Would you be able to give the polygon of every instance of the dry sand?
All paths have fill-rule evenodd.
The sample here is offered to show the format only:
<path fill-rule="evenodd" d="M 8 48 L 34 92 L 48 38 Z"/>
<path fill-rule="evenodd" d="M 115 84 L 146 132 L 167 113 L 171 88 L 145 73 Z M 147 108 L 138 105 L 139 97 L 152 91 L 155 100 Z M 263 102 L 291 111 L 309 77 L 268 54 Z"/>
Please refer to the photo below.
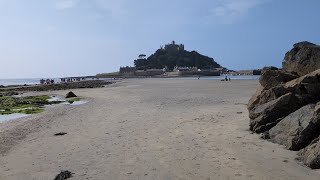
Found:
<path fill-rule="evenodd" d="M 127 80 L 107 88 L 73 90 L 77 94 L 85 98 L 90 102 L 79 106 L 67 106 L 51 108 L 43 113 L 0 124 L 0 179 L 38 180 L 52 179 L 62 170 L 68 170 L 75 173 L 73 178 L 78 180 L 87 179 L 101 180 L 110 179 L 162 179 L 166 180 L 175 179 L 224 180 L 228 179 L 291 180 L 301 179 L 306 180 L 319 180 L 320 175 L 319 171 L 310 170 L 295 161 L 296 153 L 286 150 L 281 146 L 259 139 L 259 135 L 251 134 L 248 130 L 249 119 L 246 104 L 258 84 L 258 80 L 236 80 L 229 82 L 223 82 L 216 80 L 149 79 L 141 80 Z M 53 136 L 59 132 L 67 132 L 64 136 Z M 55 94 L 65 94 L 67 91 L 56 91 Z"/>

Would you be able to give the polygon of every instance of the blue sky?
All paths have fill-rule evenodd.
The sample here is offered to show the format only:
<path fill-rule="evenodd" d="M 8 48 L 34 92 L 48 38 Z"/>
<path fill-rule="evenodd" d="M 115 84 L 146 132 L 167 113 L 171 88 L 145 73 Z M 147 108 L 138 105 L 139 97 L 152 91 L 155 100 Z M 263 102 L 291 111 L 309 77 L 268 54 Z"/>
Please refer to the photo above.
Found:
<path fill-rule="evenodd" d="M 0 0 L 0 61 L 1 65 L 0 78 L 56 77 L 82 75 L 93 75 L 97 73 L 117 71 L 120 66 L 133 65 L 133 60 L 141 53 L 149 55 L 161 46 L 174 40 L 178 43 L 184 43 L 187 50 L 195 50 L 202 54 L 212 57 L 220 64 L 230 69 L 247 69 L 260 68 L 266 65 L 271 65 L 280 67 L 285 53 L 292 48 L 293 43 L 306 40 L 320 45 L 320 24 L 318 24 L 320 0 L 175 0 L 27 0 Z"/>

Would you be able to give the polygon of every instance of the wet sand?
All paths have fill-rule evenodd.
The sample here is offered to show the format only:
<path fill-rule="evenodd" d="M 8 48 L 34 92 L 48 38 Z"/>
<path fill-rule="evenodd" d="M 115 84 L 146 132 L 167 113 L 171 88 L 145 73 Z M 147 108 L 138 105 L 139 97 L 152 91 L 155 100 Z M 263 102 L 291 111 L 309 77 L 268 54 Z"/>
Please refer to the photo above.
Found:
<path fill-rule="evenodd" d="M 319 179 L 320 172 L 308 169 L 295 161 L 296 153 L 286 150 L 281 146 L 260 139 L 259 135 L 251 134 L 248 130 L 249 119 L 246 105 L 258 84 L 258 80 L 234 80 L 230 82 L 222 82 L 218 80 L 147 79 L 126 80 L 105 88 L 72 90 L 77 94 L 87 99 L 88 103 L 77 106 L 64 106 L 52 108 L 43 113 L 0 124 L 0 179 L 40 179 L 52 179 L 62 170 L 68 170 L 74 173 L 73 179 L 102 179 L 195 179 L 214 180 L 239 179 L 268 180 Z M 55 91 L 54 94 L 66 94 L 67 91 Z M 65 136 L 53 136 L 60 132 L 66 132 Z"/>

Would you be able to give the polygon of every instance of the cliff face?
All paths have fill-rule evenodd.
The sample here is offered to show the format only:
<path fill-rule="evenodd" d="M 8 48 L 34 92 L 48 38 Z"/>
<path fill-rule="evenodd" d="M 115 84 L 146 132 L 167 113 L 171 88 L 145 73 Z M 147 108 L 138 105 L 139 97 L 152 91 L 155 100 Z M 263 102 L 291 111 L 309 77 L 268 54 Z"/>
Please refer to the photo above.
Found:
<path fill-rule="evenodd" d="M 202 55 L 195 51 L 191 51 L 191 52 L 181 49 L 160 49 L 156 51 L 156 52 L 146 59 L 138 59 L 134 61 L 134 63 L 136 67 L 136 69 L 161 69 L 167 67 L 170 71 L 171 69 L 172 71 L 175 66 L 186 67 L 196 67 L 200 69 L 219 68 L 221 67 L 218 63 L 213 60 L 215 59 Z"/>
<path fill-rule="evenodd" d="M 295 44 L 294 43 L 294 48 L 288 52 L 287 52 L 283 61 L 283 69 L 286 71 L 290 72 L 294 72 L 301 76 L 302 76 L 316 70 L 320 68 L 320 46 L 316 45 L 312 43 L 308 42 L 304 41 L 306 42 L 302 42 Z"/>

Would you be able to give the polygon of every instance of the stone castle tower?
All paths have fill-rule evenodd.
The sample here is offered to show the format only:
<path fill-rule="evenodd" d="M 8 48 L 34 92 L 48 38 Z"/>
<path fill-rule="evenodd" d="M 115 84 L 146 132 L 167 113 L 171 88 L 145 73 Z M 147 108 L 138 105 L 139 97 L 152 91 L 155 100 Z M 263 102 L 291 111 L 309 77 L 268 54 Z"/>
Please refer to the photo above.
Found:
<path fill-rule="evenodd" d="M 164 48 L 165 50 L 172 51 L 183 51 L 184 49 L 184 45 L 182 44 L 176 44 L 175 41 L 171 41 L 173 42 L 170 44 L 166 44 Z"/>

